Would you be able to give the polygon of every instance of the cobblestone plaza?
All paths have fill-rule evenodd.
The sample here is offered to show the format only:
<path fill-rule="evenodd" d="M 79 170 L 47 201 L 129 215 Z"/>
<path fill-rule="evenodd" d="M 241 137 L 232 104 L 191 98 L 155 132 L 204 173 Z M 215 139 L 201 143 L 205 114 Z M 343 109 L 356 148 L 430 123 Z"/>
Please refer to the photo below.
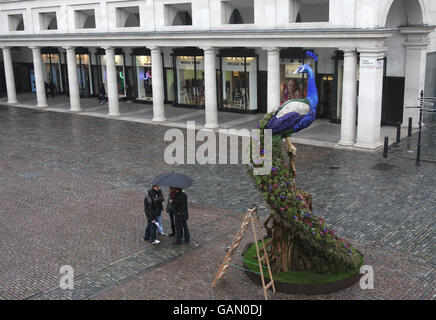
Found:
<path fill-rule="evenodd" d="M 246 209 L 255 203 L 260 206 L 262 218 L 268 214 L 266 206 L 254 187 L 244 165 L 166 165 L 163 158 L 165 148 L 164 133 L 170 127 L 73 114 L 0 106 L 0 299 L 264 299 L 261 288 L 250 282 L 242 269 L 232 268 L 213 290 L 210 285 L 225 254 L 223 248 L 230 243 L 239 226 Z M 409 149 L 416 150 L 416 133 L 411 139 L 405 138 L 385 160 L 380 152 L 358 152 L 298 144 L 297 183 L 313 196 L 315 212 L 323 216 L 336 233 L 350 240 L 365 256 L 365 264 L 373 266 L 375 277 L 373 290 L 361 290 L 358 284 L 345 290 L 323 296 L 301 296 L 278 293 L 270 298 L 283 300 L 308 299 L 436 299 L 434 229 L 436 198 L 436 128 L 428 125 L 423 131 L 423 161 L 417 166 Z M 190 203 L 190 218 L 191 244 L 176 247 L 168 237 L 160 237 L 161 243 L 153 246 L 143 240 L 145 221 L 143 210 L 143 197 L 153 177 L 165 171 L 179 172 L 194 178 L 194 186 L 187 190 Z M 59 289 L 59 267 L 70 264 L 74 269 L 75 290 Z M 163 214 L 164 230 L 169 230 L 168 214 Z"/>

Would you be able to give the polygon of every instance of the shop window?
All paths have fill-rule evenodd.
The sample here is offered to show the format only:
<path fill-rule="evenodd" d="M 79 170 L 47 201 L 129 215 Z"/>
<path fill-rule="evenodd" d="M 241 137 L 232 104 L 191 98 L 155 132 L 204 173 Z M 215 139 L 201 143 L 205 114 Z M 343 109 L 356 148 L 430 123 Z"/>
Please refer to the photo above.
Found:
<path fill-rule="evenodd" d="M 281 51 L 280 58 L 280 84 L 281 104 L 288 100 L 305 98 L 307 95 L 307 75 L 299 73 L 294 75 L 294 71 L 303 64 L 308 64 L 316 74 L 315 60 L 306 56 L 306 51 L 302 49 L 285 49 Z"/>
<path fill-rule="evenodd" d="M 118 28 L 140 27 L 140 19 L 139 8 L 138 6 L 134 6 L 132 7 L 120 7 L 116 8 L 116 23 Z"/>
<path fill-rule="evenodd" d="M 91 29 L 96 28 L 95 16 L 95 12 L 93 8 L 88 10 L 75 10 L 75 16 L 76 28 L 79 29 Z"/>
<path fill-rule="evenodd" d="M 40 29 L 43 30 L 57 30 L 58 28 L 57 21 L 56 12 L 45 12 L 43 13 L 39 13 L 40 23 Z"/>
<path fill-rule="evenodd" d="M 9 31 L 23 31 L 24 29 L 24 21 L 23 14 L 10 14 L 12 15 L 8 15 Z"/>
<path fill-rule="evenodd" d="M 226 56 L 222 58 L 221 64 L 222 84 L 222 107 L 225 109 L 250 110 L 257 110 L 257 62 L 256 57 L 230 57 Z"/>
<path fill-rule="evenodd" d="M 222 15 L 222 24 L 254 24 L 254 0 L 227 0 L 225 1 L 221 1 Z"/>
<path fill-rule="evenodd" d="M 137 90 L 137 94 L 136 99 L 146 101 L 152 101 L 152 78 L 151 59 L 150 55 L 136 55 L 134 61 L 136 69 L 136 76 L 137 82 L 136 86 Z"/>
<path fill-rule="evenodd" d="M 177 56 L 176 59 L 177 91 L 177 99 L 179 104 L 190 105 L 204 105 L 205 100 L 204 75 L 204 56 Z"/>
<path fill-rule="evenodd" d="M 93 93 L 93 88 L 91 78 L 92 80 L 91 69 L 91 64 L 92 66 L 90 55 L 89 53 L 79 53 L 78 54 L 76 50 L 76 60 L 78 79 L 79 83 L 80 97 L 90 97 Z"/>
<path fill-rule="evenodd" d="M 125 57 L 123 53 L 117 53 L 118 50 L 116 50 L 115 58 L 115 62 L 117 74 L 117 84 L 119 97 L 122 98 L 126 97 L 126 84 L 128 84 L 126 81 L 126 74 Z M 107 83 L 106 57 L 106 54 L 98 54 L 98 65 L 101 66 L 101 76 L 102 82 L 105 87 L 106 94 L 108 92 Z"/>
<path fill-rule="evenodd" d="M 291 23 L 295 22 L 299 23 L 303 22 L 329 22 L 329 0 L 290 0 L 289 8 L 290 16 L 290 21 Z"/>
<path fill-rule="evenodd" d="M 165 4 L 165 25 L 169 26 L 192 25 L 192 8 L 191 3 L 178 3 L 176 4 Z"/>
<path fill-rule="evenodd" d="M 57 94 L 63 91 L 63 84 L 61 78 L 61 74 L 60 53 L 44 53 L 44 50 L 42 50 L 42 58 L 44 71 L 43 75 L 45 83 L 47 83 L 49 88 L 53 88 L 54 92 L 52 92 Z"/>

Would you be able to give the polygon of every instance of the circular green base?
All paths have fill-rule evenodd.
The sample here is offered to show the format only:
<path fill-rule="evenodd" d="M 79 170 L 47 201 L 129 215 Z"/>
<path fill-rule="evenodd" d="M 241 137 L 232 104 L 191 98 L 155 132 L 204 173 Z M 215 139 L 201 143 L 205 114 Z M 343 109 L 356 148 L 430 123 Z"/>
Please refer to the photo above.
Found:
<path fill-rule="evenodd" d="M 273 275 L 276 291 L 291 294 L 301 294 L 310 295 L 325 294 L 345 289 L 353 285 L 359 281 L 362 275 L 358 272 L 363 264 L 363 255 L 355 249 L 353 254 L 358 254 L 362 257 L 361 262 L 356 269 L 337 274 L 320 274 L 314 271 L 294 271 L 284 272 L 277 275 Z M 259 273 L 259 267 L 256 254 L 255 243 L 249 243 L 242 253 L 244 266 L 246 275 L 254 282 L 261 286 L 262 282 Z M 269 282 L 268 270 L 264 267 L 263 271 L 266 283 Z"/>

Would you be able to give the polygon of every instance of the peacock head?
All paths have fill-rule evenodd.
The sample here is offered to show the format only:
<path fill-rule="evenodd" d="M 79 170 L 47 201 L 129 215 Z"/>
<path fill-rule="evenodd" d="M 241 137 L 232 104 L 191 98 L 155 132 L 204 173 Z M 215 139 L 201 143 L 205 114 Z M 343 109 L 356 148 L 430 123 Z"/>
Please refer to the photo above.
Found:
<path fill-rule="evenodd" d="M 307 64 L 303 64 L 305 65 L 301 65 L 293 74 L 302 73 L 310 73 L 312 71 L 311 67 Z"/>

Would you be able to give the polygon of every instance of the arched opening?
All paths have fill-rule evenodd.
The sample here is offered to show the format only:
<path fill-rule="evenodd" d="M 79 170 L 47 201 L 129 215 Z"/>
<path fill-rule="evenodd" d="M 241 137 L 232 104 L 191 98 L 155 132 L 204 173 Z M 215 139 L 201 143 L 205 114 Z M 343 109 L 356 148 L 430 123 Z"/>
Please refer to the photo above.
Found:
<path fill-rule="evenodd" d="M 244 22 L 241 14 L 239 10 L 238 9 L 234 9 L 231 15 L 229 20 L 229 24 L 243 24 Z"/>
<path fill-rule="evenodd" d="M 222 20 L 222 24 L 253 24 L 255 19 L 254 14 L 254 0 L 221 0 Z"/>
<path fill-rule="evenodd" d="M 184 25 L 192 25 L 192 18 L 188 11 L 178 11 L 174 19 L 172 24 L 173 26 Z"/>
<path fill-rule="evenodd" d="M 57 20 L 55 16 L 54 19 L 53 17 L 48 25 L 47 30 L 57 30 L 58 26 L 57 28 Z"/>
<path fill-rule="evenodd" d="M 384 41 L 387 48 L 386 57 L 386 71 L 384 79 L 383 88 L 382 117 L 382 123 L 387 124 L 395 124 L 403 120 L 403 112 L 405 85 L 406 69 L 406 46 L 404 45 L 407 39 L 407 35 L 401 33 L 399 28 L 408 26 L 419 25 L 423 23 L 423 15 L 420 3 L 416 0 L 393 0 L 389 6 L 389 10 L 386 15 L 385 26 L 394 29 L 391 36 Z"/>
<path fill-rule="evenodd" d="M 291 23 L 296 22 L 298 23 L 303 22 L 329 22 L 329 0 L 289 0 L 289 11 L 290 15 L 289 18 Z"/>
<path fill-rule="evenodd" d="M 139 14 L 129 14 L 129 15 L 124 26 L 125 27 L 136 27 L 140 26 Z"/>
<path fill-rule="evenodd" d="M 385 23 L 381 25 L 388 27 L 392 22 L 392 16 L 394 12 L 398 12 L 399 8 L 400 7 L 405 10 L 406 16 L 406 20 L 402 26 L 419 25 L 426 23 L 424 15 L 424 11 L 421 4 L 421 0 L 391 0 L 387 5 L 386 10 L 384 15 L 385 17 Z"/>
<path fill-rule="evenodd" d="M 88 16 L 84 24 L 84 27 L 82 28 L 94 28 L 96 27 L 95 22 L 95 16 L 91 15 L 93 16 Z"/>
<path fill-rule="evenodd" d="M 16 31 L 23 31 L 24 29 L 24 21 L 22 20 L 20 20 L 17 26 Z"/>

